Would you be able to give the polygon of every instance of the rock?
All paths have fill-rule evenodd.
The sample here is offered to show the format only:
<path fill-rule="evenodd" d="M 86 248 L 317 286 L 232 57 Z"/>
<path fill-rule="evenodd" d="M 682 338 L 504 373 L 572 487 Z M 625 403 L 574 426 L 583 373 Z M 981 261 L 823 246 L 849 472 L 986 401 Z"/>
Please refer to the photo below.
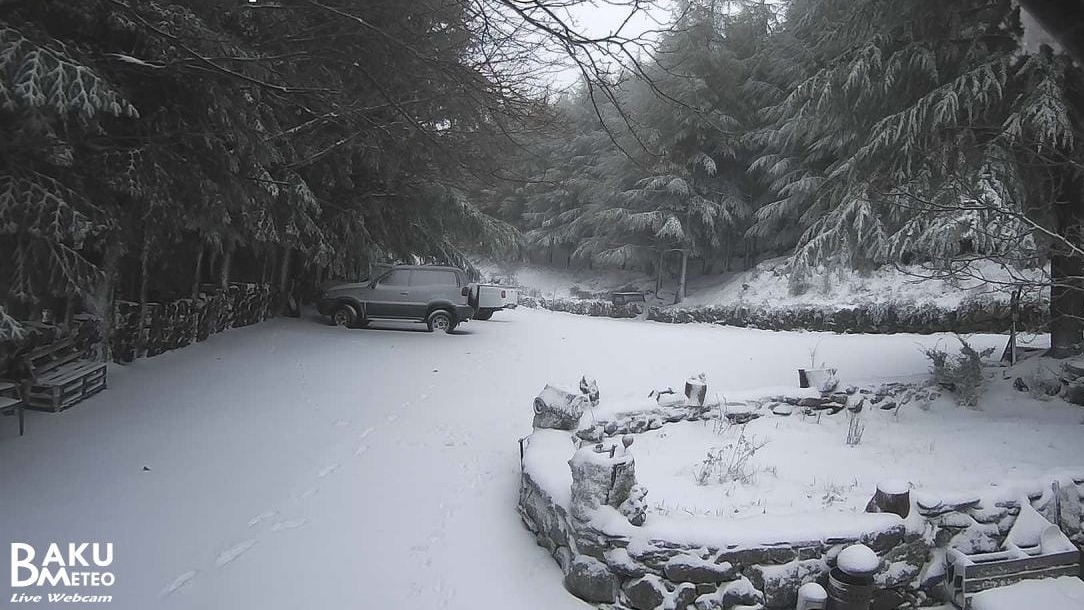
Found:
<path fill-rule="evenodd" d="M 981 524 L 996 524 L 1010 514 L 1008 508 L 994 506 L 996 508 L 988 509 L 981 508 L 969 510 L 969 515 L 977 522 Z"/>
<path fill-rule="evenodd" d="M 887 564 L 884 570 L 875 575 L 874 582 L 875 586 L 879 589 L 887 589 L 903 585 L 912 581 L 921 573 L 923 562 L 916 564 L 905 561 L 899 561 Z"/>
<path fill-rule="evenodd" d="M 618 578 L 600 561 L 591 557 L 580 555 L 573 558 L 565 575 L 564 582 L 565 588 L 575 596 L 588 602 L 597 603 L 612 603 L 616 602 L 619 583 Z"/>
<path fill-rule="evenodd" d="M 638 578 L 645 575 L 646 571 L 645 567 L 634 560 L 625 548 L 617 547 L 608 550 L 604 552 L 604 561 L 614 573 L 628 577 L 634 578 Z"/>
<path fill-rule="evenodd" d="M 879 406 L 880 409 L 886 411 L 896 409 L 898 406 L 897 402 L 892 400 L 886 400 L 881 402 Z"/>
<path fill-rule="evenodd" d="M 620 425 L 616 422 L 612 421 L 607 423 L 606 424 L 604 429 L 606 436 L 611 436 L 617 434 Z"/>
<path fill-rule="evenodd" d="M 635 463 L 631 453 L 618 443 L 608 441 L 610 447 L 601 442 L 597 445 L 581 447 L 568 462 L 572 473 L 571 499 L 569 509 L 572 516 L 582 521 L 589 521 L 595 510 L 604 504 L 617 508 L 628 499 L 631 491 L 635 484 Z"/>
<path fill-rule="evenodd" d="M 576 429 L 588 401 L 584 395 L 570 391 L 547 384 L 534 401 L 534 407 L 535 415 L 533 424 L 535 428 L 547 428 L 565 430 L 572 430 Z"/>
<path fill-rule="evenodd" d="M 863 411 L 867 402 L 865 397 L 856 395 L 848 397 L 848 400 L 845 407 L 851 412 L 855 413 L 859 413 Z"/>
<path fill-rule="evenodd" d="M 784 403 L 776 403 L 769 409 L 773 414 L 783 416 L 788 416 L 792 414 L 795 407 L 791 405 Z"/>
<path fill-rule="evenodd" d="M 601 402 L 596 380 L 585 376 L 580 379 L 579 388 L 582 394 L 588 397 L 589 402 L 593 406 L 597 406 Z"/>
<path fill-rule="evenodd" d="M 648 490 L 644 487 L 640 485 L 634 485 L 629 491 L 627 499 L 621 504 L 618 507 L 619 512 L 628 519 L 629 523 L 635 526 L 641 526 L 646 522 L 647 505 L 645 500 Z"/>
<path fill-rule="evenodd" d="M 751 581 L 743 576 L 737 580 L 729 583 L 713 594 L 702 595 L 696 599 L 694 606 L 697 610 L 730 610 L 736 606 L 760 604 L 764 602 L 764 595 L 752 585 Z"/>
<path fill-rule="evenodd" d="M 743 425 L 762 416 L 758 413 L 752 412 L 741 412 L 733 413 L 729 412 L 725 414 L 727 420 L 736 425 Z"/>
<path fill-rule="evenodd" d="M 725 561 L 738 565 L 746 566 L 756 564 L 783 564 L 794 560 L 794 550 L 790 545 L 784 546 L 759 547 L 728 551 L 722 551 L 718 560 L 721 562 Z"/>
<path fill-rule="evenodd" d="M 820 408 L 831 403 L 831 399 L 816 397 L 804 397 L 798 400 L 797 405 L 804 407 Z"/>
<path fill-rule="evenodd" d="M 849 399 L 849 395 L 844 392 L 836 392 L 831 395 L 830 398 L 833 402 L 840 404 L 847 404 Z"/>
<path fill-rule="evenodd" d="M 737 570 L 728 561 L 719 564 L 687 554 L 674 557 L 667 562 L 663 570 L 667 579 L 673 582 L 704 583 L 718 583 L 733 580 L 737 575 Z"/>
<path fill-rule="evenodd" d="M 1029 387 L 1025 381 L 1020 377 L 1016 377 L 1013 383 L 1013 388 L 1018 391 L 1025 392 L 1029 392 Z"/>
<path fill-rule="evenodd" d="M 999 532 L 996 524 L 989 524 L 985 525 L 976 523 L 952 537 L 949 543 L 949 547 L 969 555 L 979 553 L 988 553 L 997 551 L 1001 547 Z"/>
<path fill-rule="evenodd" d="M 629 582 L 622 586 L 622 592 L 628 605 L 637 610 L 654 610 L 661 606 L 666 596 L 666 591 L 659 576 L 651 574 Z"/>
<path fill-rule="evenodd" d="M 673 605 L 668 604 L 664 606 L 665 610 L 686 610 L 690 605 L 694 604 L 697 598 L 700 594 L 697 591 L 696 585 L 689 583 L 678 583 L 672 595 Z"/>
<path fill-rule="evenodd" d="M 1084 384 L 1079 380 L 1066 382 L 1063 394 L 1063 398 L 1068 402 L 1079 405 L 1084 405 Z"/>
<path fill-rule="evenodd" d="M 754 565 L 746 568 L 745 573 L 755 587 L 763 592 L 765 606 L 772 608 L 793 608 L 797 601 L 797 591 L 803 584 L 812 582 L 828 571 L 828 564 L 821 558 L 802 561 L 793 561 L 787 564 L 767 566 Z"/>
<path fill-rule="evenodd" d="M 1066 377 L 1074 379 L 1084 377 L 1084 358 L 1072 358 L 1062 362 L 1062 369 L 1066 376 Z"/>

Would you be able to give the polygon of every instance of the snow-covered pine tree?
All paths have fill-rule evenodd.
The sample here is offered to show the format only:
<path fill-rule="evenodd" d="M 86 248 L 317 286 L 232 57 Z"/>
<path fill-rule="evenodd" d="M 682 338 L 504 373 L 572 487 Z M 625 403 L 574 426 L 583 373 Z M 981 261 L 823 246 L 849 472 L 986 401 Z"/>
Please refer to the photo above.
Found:
<path fill-rule="evenodd" d="M 1031 56 L 1021 52 L 1018 10 L 1009 1 L 940 3 L 918 0 L 892 4 L 876 1 L 803 0 L 793 3 L 778 41 L 779 57 L 799 57 L 800 75 L 764 113 L 771 125 L 750 136 L 764 154 L 751 166 L 765 178 L 776 200 L 758 210 L 753 231 L 767 232 L 782 222 L 795 221 L 804 230 L 790 265 L 797 279 L 819 264 L 861 267 L 902 260 L 945 261 L 960 255 L 988 257 L 1016 265 L 1043 257 L 1052 261 L 1054 351 L 1065 352 L 1080 341 L 1079 296 L 1076 241 L 1080 224 L 1079 171 L 1079 70 L 1047 50 Z"/>

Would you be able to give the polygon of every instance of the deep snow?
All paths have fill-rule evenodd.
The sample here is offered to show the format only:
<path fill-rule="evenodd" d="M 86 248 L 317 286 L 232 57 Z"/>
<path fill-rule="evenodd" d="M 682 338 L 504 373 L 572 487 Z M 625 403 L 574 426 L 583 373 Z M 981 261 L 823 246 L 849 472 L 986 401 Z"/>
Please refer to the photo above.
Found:
<path fill-rule="evenodd" d="M 413 325 L 353 331 L 330 327 L 313 318 L 276 320 L 224 333 L 186 349 L 111 369 L 108 390 L 60 415 L 29 413 L 27 437 L 17 438 L 11 418 L 0 418 L 0 542 L 113 542 L 116 546 L 114 608 L 260 608 L 387 608 L 554 609 L 587 607 L 562 590 L 559 568 L 520 523 L 515 507 L 518 485 L 518 438 L 530 433 L 532 397 L 548 382 L 572 385 L 584 372 L 597 378 L 603 398 L 639 396 L 649 388 L 680 384 L 690 373 L 705 371 L 710 384 L 736 390 L 796 383 L 796 368 L 808 365 L 811 352 L 857 381 L 924 375 L 928 364 L 918 349 L 944 337 L 830 335 L 601 319 L 522 309 L 465 325 L 457 336 L 432 335 Z M 0 600 L 11 598 L 6 576 L 0 579 Z M 977 345 L 1001 344 L 1000 337 L 979 337 Z"/>

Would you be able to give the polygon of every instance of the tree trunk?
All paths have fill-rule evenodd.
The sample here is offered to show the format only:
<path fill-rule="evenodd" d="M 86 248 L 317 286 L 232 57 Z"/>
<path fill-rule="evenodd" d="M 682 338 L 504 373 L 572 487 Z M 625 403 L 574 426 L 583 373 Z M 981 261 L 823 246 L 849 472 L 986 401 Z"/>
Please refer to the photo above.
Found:
<path fill-rule="evenodd" d="M 1049 355 L 1058 358 L 1079 354 L 1084 337 L 1084 258 L 1071 252 L 1067 247 L 1058 245 L 1051 256 L 1051 276 L 1050 323 L 1051 347 Z M 1084 217 L 1084 190 L 1079 180 L 1067 170 L 1063 170 L 1063 180 L 1054 208 L 1059 234 L 1078 244 Z"/>
<path fill-rule="evenodd" d="M 289 286 L 292 249 L 284 245 L 282 254 L 280 258 L 280 270 L 278 281 L 279 300 L 278 315 L 288 309 L 292 312 L 292 307 L 289 307 L 289 302 L 292 292 Z"/>
<path fill-rule="evenodd" d="M 728 231 L 726 238 L 727 239 L 724 257 L 724 271 L 727 272 L 731 271 L 732 261 L 732 256 L 734 248 L 734 240 L 732 232 Z"/>
<path fill-rule="evenodd" d="M 114 297 L 116 279 L 122 251 L 120 243 L 116 241 L 110 241 L 105 249 L 102 266 L 103 280 L 91 296 L 85 301 L 91 313 L 100 319 L 100 329 L 102 341 L 98 357 L 106 362 L 112 358 L 112 337 L 115 324 Z"/>
<path fill-rule="evenodd" d="M 147 345 L 149 338 L 149 326 L 147 322 L 147 305 L 149 290 L 149 269 L 150 247 L 150 239 L 149 235 L 145 235 L 140 256 L 140 288 L 139 295 L 140 311 L 137 355 L 141 357 L 146 353 Z"/>
<path fill-rule="evenodd" d="M 660 250 L 659 255 L 656 273 L 655 295 L 657 299 L 659 297 L 662 283 L 662 279 L 664 258 L 665 251 Z"/>
<path fill-rule="evenodd" d="M 219 282 L 220 288 L 224 290 L 228 290 L 229 284 L 231 265 L 233 254 L 235 247 L 234 242 L 230 241 L 225 245 L 221 263 Z"/>
<path fill-rule="evenodd" d="M 197 299 L 199 296 L 202 277 L 202 266 L 206 248 L 201 245 L 198 252 L 195 264 L 192 294 L 192 299 Z"/>
<path fill-rule="evenodd" d="M 675 299 L 674 304 L 680 304 L 685 299 L 686 293 L 686 280 L 688 257 L 688 250 L 681 250 L 682 256 L 681 270 L 680 274 L 679 285 L 675 295 Z"/>

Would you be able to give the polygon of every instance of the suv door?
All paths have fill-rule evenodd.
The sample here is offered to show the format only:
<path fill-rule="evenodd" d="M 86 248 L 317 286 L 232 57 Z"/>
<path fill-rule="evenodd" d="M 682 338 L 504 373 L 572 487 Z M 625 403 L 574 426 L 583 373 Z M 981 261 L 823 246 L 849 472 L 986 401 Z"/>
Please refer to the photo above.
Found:
<path fill-rule="evenodd" d="M 372 288 L 368 291 L 365 299 L 366 317 L 387 318 L 407 318 L 412 317 L 408 311 L 410 298 L 410 284 L 411 269 L 393 269 L 377 279 Z"/>
<path fill-rule="evenodd" d="M 429 304 L 436 300 L 443 300 L 455 303 L 461 301 L 459 276 L 454 271 L 449 269 L 414 269 L 410 279 L 410 293 L 411 302 L 409 306 L 413 318 L 424 319 L 428 311 Z"/>

